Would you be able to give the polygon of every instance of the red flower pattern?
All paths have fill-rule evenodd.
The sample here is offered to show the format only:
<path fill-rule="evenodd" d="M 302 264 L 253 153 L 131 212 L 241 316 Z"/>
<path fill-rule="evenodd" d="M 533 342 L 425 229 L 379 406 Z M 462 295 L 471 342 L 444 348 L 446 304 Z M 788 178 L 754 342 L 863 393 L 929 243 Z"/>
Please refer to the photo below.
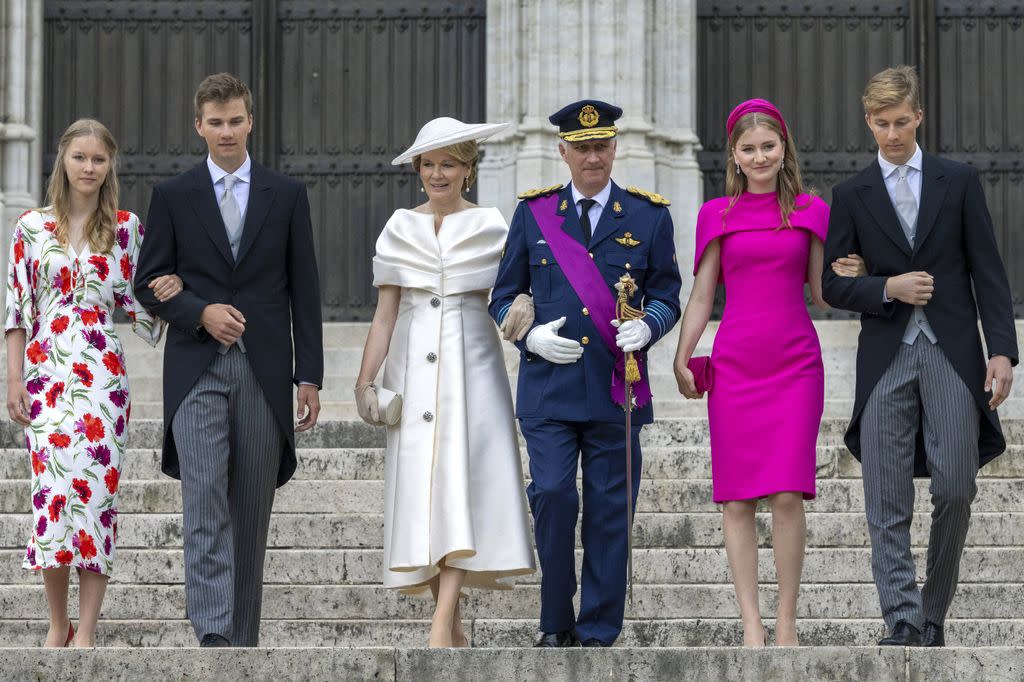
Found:
<path fill-rule="evenodd" d="M 61 433 L 53 433 L 49 435 L 48 440 L 50 444 L 58 448 L 66 448 L 70 445 L 71 439 L 69 435 Z"/>
<path fill-rule="evenodd" d="M 50 324 L 51 333 L 58 334 L 63 333 L 69 327 L 69 317 L 62 315 L 54 319 Z"/>
<path fill-rule="evenodd" d="M 83 504 L 88 504 L 88 503 L 92 496 L 92 491 L 87 480 L 83 479 L 76 479 L 78 478 L 72 480 L 72 487 Z"/>
<path fill-rule="evenodd" d="M 93 382 L 94 377 L 92 373 L 84 363 L 73 363 L 72 370 L 74 373 L 85 387 L 91 387 Z"/>
<path fill-rule="evenodd" d="M 86 414 L 83 418 L 83 423 L 84 427 L 83 432 L 89 442 L 96 442 L 102 439 L 105 435 L 105 429 L 101 419 L 90 414 Z"/>
<path fill-rule="evenodd" d="M 108 350 L 103 356 L 103 363 L 111 374 L 115 376 L 119 376 L 125 374 L 123 365 L 118 355 Z"/>
<path fill-rule="evenodd" d="M 57 562 L 62 565 L 70 565 L 73 560 L 74 556 L 72 552 L 65 549 L 61 549 L 55 553 L 54 557 Z"/>
<path fill-rule="evenodd" d="M 78 548 L 83 559 L 91 559 L 96 556 L 97 552 L 96 546 L 93 537 L 84 530 L 79 530 L 78 537 Z"/>
<path fill-rule="evenodd" d="M 99 277 L 101 282 L 106 280 L 109 273 L 109 265 L 107 257 L 103 255 L 94 255 L 90 257 L 88 262 L 94 267 L 95 271 Z"/>
<path fill-rule="evenodd" d="M 65 384 L 62 382 L 57 382 L 51 386 L 51 387 L 46 393 L 46 401 L 47 407 L 52 408 L 56 406 L 56 401 L 63 393 Z"/>
<path fill-rule="evenodd" d="M 111 466 L 107 471 L 104 477 L 104 481 L 109 492 L 112 494 L 117 491 L 119 482 L 119 470 Z"/>

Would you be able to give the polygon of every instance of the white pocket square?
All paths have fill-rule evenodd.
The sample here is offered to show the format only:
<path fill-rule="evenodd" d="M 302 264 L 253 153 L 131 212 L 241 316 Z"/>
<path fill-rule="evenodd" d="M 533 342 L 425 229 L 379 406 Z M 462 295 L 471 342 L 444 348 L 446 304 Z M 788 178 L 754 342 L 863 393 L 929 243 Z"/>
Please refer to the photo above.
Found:
<path fill-rule="evenodd" d="M 546 244 L 546 241 L 543 239 L 541 239 L 537 241 L 536 244 Z"/>

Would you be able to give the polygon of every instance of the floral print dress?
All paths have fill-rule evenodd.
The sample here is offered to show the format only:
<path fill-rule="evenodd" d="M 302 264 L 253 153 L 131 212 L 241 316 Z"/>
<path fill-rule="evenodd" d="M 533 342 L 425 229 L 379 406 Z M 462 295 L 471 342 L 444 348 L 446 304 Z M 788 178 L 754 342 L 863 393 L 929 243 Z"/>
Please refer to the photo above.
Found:
<path fill-rule="evenodd" d="M 25 212 L 19 219 L 10 246 L 5 329 L 26 329 L 24 382 L 32 398 L 30 409 L 31 425 L 25 429 L 32 469 L 31 492 L 33 516 L 32 529 L 23 566 L 30 569 L 70 566 L 107 575 L 112 571 L 117 532 L 117 494 L 130 414 L 130 398 L 123 351 L 114 327 L 114 306 L 124 309 L 136 333 L 155 347 L 165 325 L 145 311 L 134 295 L 132 280 L 144 230 L 135 214 L 119 210 L 116 240 L 109 254 L 92 254 L 87 245 L 79 255 L 70 247 L 62 247 L 53 234 L 57 220 L 45 210 Z"/>

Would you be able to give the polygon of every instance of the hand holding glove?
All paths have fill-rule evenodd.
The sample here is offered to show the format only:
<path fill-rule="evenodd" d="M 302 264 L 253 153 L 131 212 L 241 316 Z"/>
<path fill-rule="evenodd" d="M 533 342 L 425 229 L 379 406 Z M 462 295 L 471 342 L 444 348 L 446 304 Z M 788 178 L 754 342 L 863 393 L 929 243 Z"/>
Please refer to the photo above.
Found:
<path fill-rule="evenodd" d="M 378 399 L 373 382 L 354 387 L 354 392 L 355 400 L 359 416 L 365 422 L 371 425 L 376 426 L 381 424 L 378 403 Z"/>
<path fill-rule="evenodd" d="M 532 296 L 526 294 L 519 294 L 514 300 L 500 328 L 504 341 L 520 341 L 530 329 L 535 319 L 535 314 Z"/>
<path fill-rule="evenodd" d="M 641 320 L 629 320 L 625 322 L 621 322 L 616 319 L 611 321 L 612 326 L 617 328 L 616 344 L 624 352 L 635 352 L 645 347 L 650 341 L 652 334 L 649 326 Z"/>
<path fill-rule="evenodd" d="M 526 346 L 529 351 L 555 364 L 570 364 L 575 362 L 583 355 L 583 349 L 580 343 L 572 339 L 560 337 L 557 332 L 564 324 L 566 319 L 564 316 L 556 320 L 536 327 L 527 335 Z"/>

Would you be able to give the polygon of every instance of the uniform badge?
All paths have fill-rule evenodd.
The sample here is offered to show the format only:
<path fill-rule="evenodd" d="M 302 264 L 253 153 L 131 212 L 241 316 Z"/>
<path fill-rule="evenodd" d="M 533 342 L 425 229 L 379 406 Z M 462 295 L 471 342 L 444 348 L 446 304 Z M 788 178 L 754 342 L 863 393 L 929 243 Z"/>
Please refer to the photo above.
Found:
<path fill-rule="evenodd" d="M 598 124 L 600 116 L 596 108 L 591 104 L 583 106 L 578 117 L 580 124 L 587 128 L 592 128 Z"/>
<path fill-rule="evenodd" d="M 632 238 L 632 232 L 625 232 L 623 237 L 614 239 L 615 241 L 622 245 L 627 247 L 632 248 L 640 244 L 641 242 Z"/>
<path fill-rule="evenodd" d="M 567 200 L 563 199 L 559 207 L 559 211 L 563 211 L 563 212 L 567 210 Z"/>
<path fill-rule="evenodd" d="M 621 202 L 615 201 L 612 208 L 615 213 L 621 213 L 622 211 L 622 207 L 620 203 Z"/>

